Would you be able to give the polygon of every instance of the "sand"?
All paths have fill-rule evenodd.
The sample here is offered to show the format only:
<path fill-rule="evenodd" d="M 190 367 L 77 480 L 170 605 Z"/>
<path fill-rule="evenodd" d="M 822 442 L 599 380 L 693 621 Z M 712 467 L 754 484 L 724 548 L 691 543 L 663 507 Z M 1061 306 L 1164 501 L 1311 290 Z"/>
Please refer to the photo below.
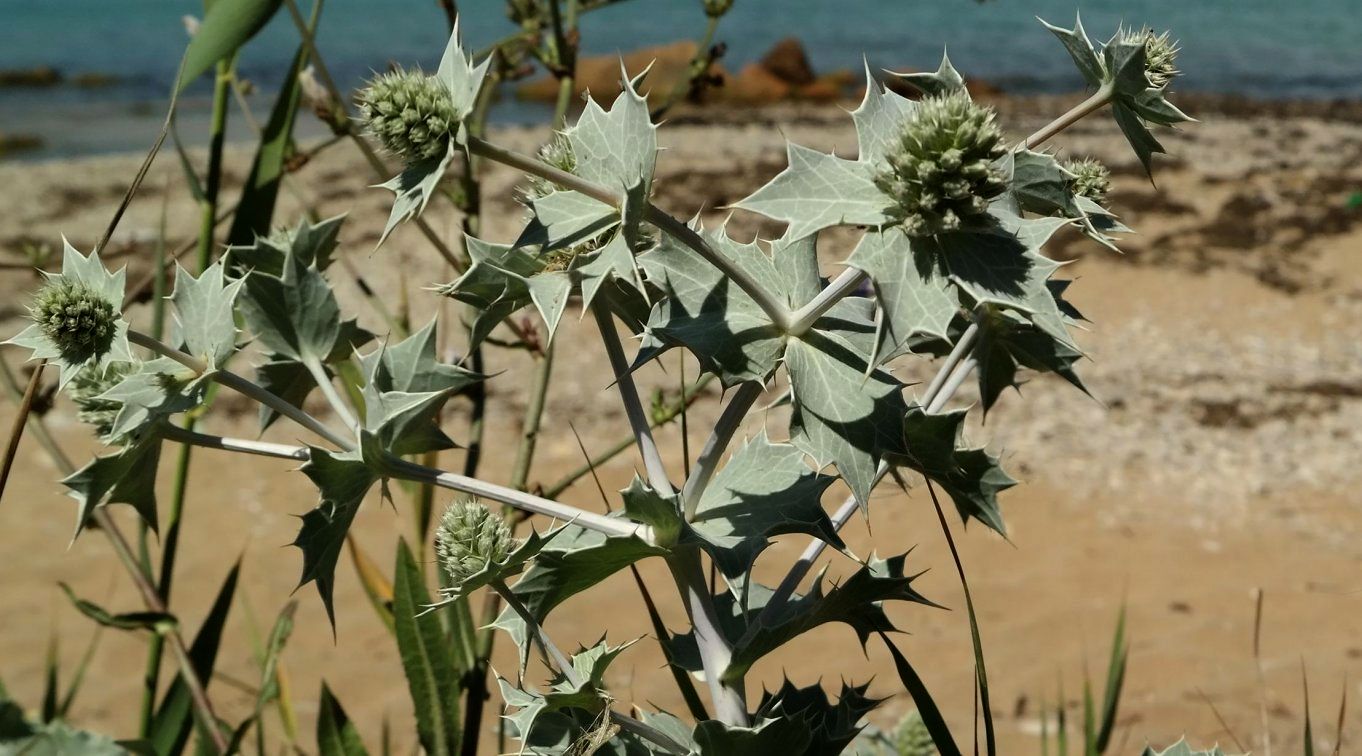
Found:
<path fill-rule="evenodd" d="M 1115 752 L 1188 737 L 1261 751 L 1265 734 L 1278 749 L 1297 750 L 1302 732 L 1301 670 L 1308 672 L 1318 748 L 1330 750 L 1341 691 L 1349 693 L 1343 753 L 1362 740 L 1362 580 L 1362 467 L 1356 463 L 1362 432 L 1362 347 L 1354 334 L 1362 309 L 1362 211 L 1347 208 L 1350 193 L 1362 187 L 1362 125 L 1352 118 L 1240 109 L 1232 113 L 1193 111 L 1206 122 L 1164 139 L 1176 157 L 1161 161 L 1152 187 L 1107 122 L 1083 123 L 1057 140 L 1065 154 L 1103 157 L 1117 172 L 1114 206 L 1137 231 L 1119 257 L 1079 238 L 1060 239 L 1051 252 L 1071 261 L 1072 300 L 1093 323 L 1080 339 L 1094 359 L 1082 366 L 1093 400 L 1054 379 L 1038 378 L 1009 396 L 969 436 L 1001 452 L 1022 484 L 1003 497 L 1012 542 L 952 520 L 979 611 L 1002 753 L 1035 753 L 1042 706 L 1056 704 L 1061 686 L 1074 722 L 1086 667 L 1100 687 L 1112 625 L 1123 601 L 1129 608 L 1130 662 Z M 256 683 L 249 628 L 264 632 L 295 586 L 301 560 L 287 545 L 316 494 L 289 464 L 197 451 L 172 604 L 192 632 L 233 560 L 243 558 L 243 582 L 211 693 L 228 718 L 245 716 L 252 701 L 237 682 Z M 40 446 L 26 442 L 0 512 L 0 556 L 7 569 L 0 602 L 0 677 L 18 699 L 37 704 L 48 637 L 56 631 L 68 673 L 93 629 L 60 595 L 58 580 L 113 609 L 137 609 L 135 594 L 96 532 L 67 547 L 74 515 Z M 386 717 L 400 752 L 412 742 L 411 711 L 392 640 L 369 608 L 347 560 L 338 568 L 336 639 L 310 586 L 298 592 L 298 624 L 284 657 L 301 721 L 300 743 L 310 751 L 319 680 L 325 676 L 372 747 Z M 782 134 L 811 147 L 855 150 L 850 120 L 836 109 L 785 107 L 699 118 L 682 114 L 663 129 L 658 204 L 680 215 L 722 207 L 757 186 L 782 166 Z M 923 593 L 949 608 L 894 607 L 900 643 L 966 741 L 972 714 L 971 651 L 961 590 L 925 490 L 876 494 L 870 518 L 847 529 L 856 553 L 912 551 Z M 415 319 L 426 319 L 438 302 L 420 288 L 452 277 L 412 228 L 370 255 L 389 198 L 350 147 L 339 145 L 297 174 L 280 217 L 292 221 L 300 197 L 327 214 L 349 212 L 343 248 L 390 307 L 409 297 Z M 117 156 L 35 164 L 0 164 L 0 260 L 20 262 L 24 244 L 92 246 L 141 156 Z M 595 451 L 626 433 L 592 324 L 572 309 L 561 330 L 554 384 L 532 480 L 549 483 L 581 461 L 569 423 Z M 831 626 L 808 635 L 755 667 L 753 685 L 778 686 L 782 671 L 801 683 L 873 680 L 871 693 L 893 697 L 871 719 L 889 727 L 909 705 L 879 644 L 863 655 L 845 626 Z M 134 730 L 143 659 L 139 637 L 106 632 L 71 716 L 81 724 L 125 736 Z M 170 238 L 189 239 L 197 219 L 171 154 L 162 156 L 112 244 L 139 279 L 165 203 Z M 650 631 L 629 577 L 621 575 L 557 611 L 548 628 L 561 645 L 645 637 Z M 504 481 L 524 406 L 525 356 L 495 351 L 489 369 L 510 371 L 492 381 L 486 476 Z M 613 667 L 609 680 L 620 699 L 682 709 L 652 642 L 646 638 Z M 390 566 L 395 536 L 413 533 L 410 504 L 400 495 L 395 508 L 367 501 L 352 532 L 379 564 Z M 523 216 L 509 200 L 517 175 L 494 169 L 487 184 L 489 239 L 509 240 Z M 2 332 L 16 332 L 30 274 L 7 267 L 0 274 Z M 1021 134 L 1064 107 L 1062 99 L 1002 102 L 1005 123 Z M 224 396 L 205 428 L 223 434 L 254 435 L 252 407 Z M 47 419 L 78 460 L 95 449 L 63 400 Z M 762 557 L 758 574 L 775 580 L 805 541 L 788 537 Z M 673 627 L 681 610 L 659 564 L 643 569 Z M 370 329 L 383 327 L 338 269 L 340 296 Z M 691 445 L 699 444 L 716 415 L 713 393 L 690 416 Z M 676 386 L 676 358 L 640 374 L 645 389 Z M 828 273 L 849 253 L 849 236 L 832 234 L 820 248 Z M 601 471 L 607 490 L 627 484 L 635 459 L 627 454 Z M 1254 591 L 1264 590 L 1260 681 L 1253 655 Z M 563 495 L 570 502 L 599 509 L 595 487 L 586 480 Z M 784 416 L 751 417 L 746 431 L 783 435 Z M 658 437 L 679 477 L 680 435 L 673 425 Z M 427 218 L 453 239 L 458 218 L 437 203 Z M 244 175 L 248 151 L 231 150 L 228 197 Z M 513 129 L 498 138 L 520 149 L 533 149 L 540 133 Z M 732 221 L 738 234 L 770 231 L 739 215 Z M 905 364 L 905 380 L 930 375 L 928 364 Z M 495 663 L 509 675 L 513 663 L 503 642 Z M 265 437 L 290 442 L 298 435 L 281 425 Z M 835 556 L 831 574 L 845 574 L 852 563 Z M 447 426 L 462 438 L 462 409 Z"/>

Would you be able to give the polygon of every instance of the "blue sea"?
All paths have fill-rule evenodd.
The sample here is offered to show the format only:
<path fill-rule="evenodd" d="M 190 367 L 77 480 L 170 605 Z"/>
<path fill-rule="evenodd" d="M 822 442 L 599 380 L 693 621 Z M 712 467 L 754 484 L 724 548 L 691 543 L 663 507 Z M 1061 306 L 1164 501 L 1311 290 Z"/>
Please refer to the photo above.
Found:
<path fill-rule="evenodd" d="M 1063 49 L 1035 18 L 1067 26 L 1079 10 L 1093 38 L 1104 38 L 1121 23 L 1171 29 L 1182 42 L 1182 90 L 1225 92 L 1270 99 L 1362 99 L 1362 0 L 988 0 L 737 0 L 718 33 L 729 49 L 724 63 L 732 69 L 756 58 L 783 36 L 802 39 L 816 69 L 859 68 L 863 56 L 879 68 L 934 68 L 945 45 L 958 69 L 1018 93 L 1072 91 L 1082 85 Z M 90 72 L 114 76 L 116 84 L 92 90 L 66 85 L 44 89 L 0 89 L 0 133 L 39 133 L 47 145 L 29 158 L 139 149 L 152 137 L 186 39 L 183 16 L 202 14 L 202 0 L 0 0 L 0 70 L 52 66 L 68 77 Z M 336 78 L 352 87 L 391 61 L 433 67 L 445 42 L 444 19 L 436 0 L 325 0 L 318 42 Z M 698 36 L 705 23 L 701 0 L 629 0 L 586 15 L 582 23 L 583 54 L 611 53 Z M 287 13 L 283 11 L 243 52 L 238 71 L 261 89 L 254 106 L 263 114 L 298 41 Z M 514 31 L 501 0 L 463 0 L 463 28 L 467 46 L 475 48 Z M 206 109 L 206 80 L 186 97 L 183 120 L 186 135 Z M 531 105 L 511 104 L 498 110 L 501 120 L 532 120 L 543 116 Z"/>

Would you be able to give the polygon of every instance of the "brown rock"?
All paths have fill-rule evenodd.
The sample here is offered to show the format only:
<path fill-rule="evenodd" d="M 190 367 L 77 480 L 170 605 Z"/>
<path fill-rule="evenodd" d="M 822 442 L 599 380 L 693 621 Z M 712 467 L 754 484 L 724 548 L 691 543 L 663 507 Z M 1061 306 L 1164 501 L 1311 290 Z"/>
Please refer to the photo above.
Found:
<path fill-rule="evenodd" d="M 0 70 L 0 87 L 50 87 L 60 83 L 62 79 L 60 72 L 50 66 L 39 66 L 35 68 Z"/>
<path fill-rule="evenodd" d="M 798 99 L 816 102 L 834 102 L 845 98 L 852 90 L 857 78 L 851 71 L 843 70 L 820 76 L 809 84 L 798 88 L 794 91 L 793 96 Z"/>
<path fill-rule="evenodd" d="M 40 149 L 44 143 L 42 137 L 32 134 L 10 134 L 0 133 L 0 157 L 9 154 Z"/>
<path fill-rule="evenodd" d="M 789 98 L 793 89 L 789 83 L 776 76 L 759 63 L 752 63 L 742 68 L 737 75 L 729 78 L 722 89 L 718 90 L 724 101 L 735 104 L 750 105 L 760 105 L 773 103 Z"/>
<path fill-rule="evenodd" d="M 668 45 L 644 48 L 627 53 L 622 56 L 624 67 L 630 76 L 636 76 L 651 65 L 642 89 L 647 96 L 659 95 L 665 97 L 688 78 L 691 60 L 695 57 L 697 47 L 693 41 L 679 41 Z M 587 90 L 600 101 L 609 102 L 621 91 L 621 56 L 613 54 L 581 58 L 578 62 L 574 89 L 578 95 Z M 522 99 L 552 101 L 557 97 L 558 81 L 549 74 L 517 86 L 516 96 Z M 723 75 L 722 69 L 716 63 L 710 70 L 711 75 Z"/>
<path fill-rule="evenodd" d="M 95 72 L 87 72 L 73 76 L 71 82 L 75 87 L 89 89 L 102 88 L 114 85 L 118 82 L 118 77 L 110 74 Z"/>
<path fill-rule="evenodd" d="M 808 86 L 815 82 L 816 76 L 801 43 L 793 36 L 778 41 L 760 60 L 760 65 L 777 78 L 793 86 Z"/>

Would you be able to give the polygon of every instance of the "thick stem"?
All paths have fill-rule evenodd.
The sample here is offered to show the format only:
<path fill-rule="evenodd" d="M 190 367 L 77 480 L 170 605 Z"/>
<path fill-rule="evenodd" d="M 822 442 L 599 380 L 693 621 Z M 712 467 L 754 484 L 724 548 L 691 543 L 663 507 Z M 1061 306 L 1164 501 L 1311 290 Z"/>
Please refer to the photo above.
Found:
<path fill-rule="evenodd" d="M 1094 94 L 1030 136 L 1022 143 L 1026 149 L 1034 149 L 1065 129 L 1109 103 L 1113 97 L 1114 88 L 1113 84 L 1108 83 L 1101 86 Z"/>
<path fill-rule="evenodd" d="M 742 384 L 725 406 L 683 487 L 682 498 L 685 518 L 688 522 L 694 519 L 697 506 L 716 470 L 723 455 L 753 404 L 765 388 L 760 382 L 753 381 Z"/>
<path fill-rule="evenodd" d="M 723 633 L 712 597 L 707 588 L 696 551 L 692 549 L 675 549 L 667 560 L 693 626 L 716 712 L 721 719 L 731 725 L 746 726 L 748 719 L 742 687 L 723 683 L 721 676 L 731 658 L 731 647 Z M 640 400 L 612 318 L 609 313 L 598 306 L 592 308 L 615 375 L 620 395 L 652 488 L 662 496 L 670 496 L 675 492 L 668 478 Z"/>
<path fill-rule="evenodd" d="M 787 331 L 790 335 L 798 337 L 806 333 L 818 319 L 839 301 L 854 292 L 868 276 L 865 272 L 854 268 L 847 268 L 812 300 L 791 314 L 791 323 Z"/>
<path fill-rule="evenodd" d="M 722 677 L 731 662 L 732 648 L 723 632 L 719 617 L 704 577 L 696 551 L 677 549 L 667 560 L 689 616 L 716 714 L 721 721 L 733 726 L 746 727 L 749 722 L 742 680 L 727 684 Z"/>
<path fill-rule="evenodd" d="M 644 208 L 644 218 L 663 232 L 680 241 L 722 272 L 757 304 L 782 331 L 790 323 L 790 313 L 744 270 L 710 246 L 701 236 L 683 222 L 650 204 Z M 471 152 L 545 179 L 552 183 L 583 194 L 613 207 L 621 207 L 625 199 L 621 194 L 530 157 L 499 146 L 480 138 L 470 136 L 467 147 Z"/>
<path fill-rule="evenodd" d="M 669 479 L 631 373 L 612 316 L 599 305 L 591 308 L 599 328 L 615 378 L 616 382 L 636 444 L 643 459 L 650 485 L 660 496 L 671 496 L 675 491 Z"/>

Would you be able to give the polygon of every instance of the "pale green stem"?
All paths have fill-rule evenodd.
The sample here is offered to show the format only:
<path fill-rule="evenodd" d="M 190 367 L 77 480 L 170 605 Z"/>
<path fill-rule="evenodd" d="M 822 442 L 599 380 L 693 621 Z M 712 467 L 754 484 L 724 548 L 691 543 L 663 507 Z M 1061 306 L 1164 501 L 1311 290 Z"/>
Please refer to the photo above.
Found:
<path fill-rule="evenodd" d="M 1110 83 L 1104 83 L 1094 94 L 1030 136 L 1023 142 L 1023 146 L 1028 149 L 1034 149 L 1065 129 L 1092 113 L 1098 110 L 1110 102 L 1114 93 L 1114 85 Z"/>
<path fill-rule="evenodd" d="M 318 359 L 306 359 L 303 363 L 312 376 L 328 403 L 347 428 L 355 429 L 360 427 L 359 423 L 346 402 L 335 389 L 331 378 Z"/>
<path fill-rule="evenodd" d="M 394 457 L 384 459 L 385 473 L 391 477 L 421 482 L 503 503 L 523 511 L 546 516 L 615 537 L 637 536 L 647 542 L 653 539 L 651 528 L 624 518 L 609 517 L 517 490 L 414 463 Z M 308 448 L 240 438 L 219 437 L 182 429 L 167 430 L 166 438 L 182 443 L 260 456 L 301 461 L 309 460 L 312 452 Z"/>
<path fill-rule="evenodd" d="M 723 455 L 753 404 L 765 389 L 761 382 L 751 381 L 742 384 L 725 406 L 683 487 L 682 498 L 685 519 L 689 522 L 694 520 L 698 504 L 715 472 Z"/>

